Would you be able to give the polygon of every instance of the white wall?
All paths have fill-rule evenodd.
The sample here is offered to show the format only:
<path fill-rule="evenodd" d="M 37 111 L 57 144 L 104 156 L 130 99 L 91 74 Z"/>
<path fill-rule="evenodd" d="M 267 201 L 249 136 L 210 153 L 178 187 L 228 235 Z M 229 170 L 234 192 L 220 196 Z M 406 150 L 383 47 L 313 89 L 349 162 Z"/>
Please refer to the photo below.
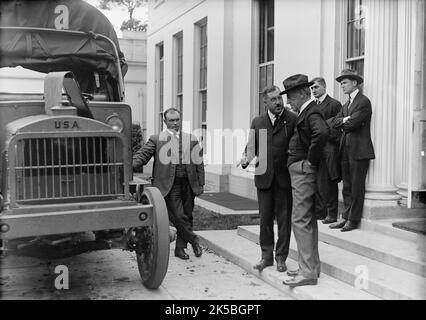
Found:
<path fill-rule="evenodd" d="M 148 66 L 147 71 L 148 87 L 148 105 L 153 106 L 156 104 L 156 45 L 163 42 L 164 48 L 164 109 L 174 107 L 173 76 L 173 36 L 179 32 L 183 31 L 183 111 L 185 120 L 191 121 L 191 129 L 195 128 L 192 122 L 194 107 L 194 89 L 195 84 L 194 79 L 194 34 L 195 28 L 193 24 L 208 16 L 208 56 L 215 57 L 219 55 L 212 50 L 218 50 L 214 38 L 216 33 L 214 11 L 219 9 L 217 6 L 209 6 L 208 1 L 200 1 L 185 0 L 179 1 L 161 0 L 156 3 L 150 0 L 148 13 L 150 18 L 150 25 L 148 31 Z M 213 105 L 215 90 L 211 87 L 213 82 L 218 81 L 209 59 L 208 72 L 208 106 Z M 155 134 L 155 125 L 158 121 L 158 110 L 150 107 L 147 111 L 147 115 L 149 119 L 154 119 L 148 125 L 147 130 L 149 134 Z"/>
<path fill-rule="evenodd" d="M 198 106 L 197 92 L 198 82 L 195 76 L 195 65 L 194 60 L 197 55 L 195 45 L 195 24 L 201 20 L 207 17 L 208 58 L 207 75 L 207 116 L 209 129 L 219 129 L 232 126 L 230 90 L 232 82 L 232 65 L 225 60 L 226 54 L 232 54 L 232 50 L 224 45 L 225 29 L 225 6 L 230 9 L 234 4 L 230 1 L 221 0 L 197 1 L 188 0 L 176 1 L 166 0 L 156 7 L 154 1 L 150 1 L 149 14 L 151 22 L 148 33 L 148 82 L 147 89 L 149 106 L 154 106 L 156 102 L 156 45 L 162 42 L 164 46 L 164 109 L 174 107 L 173 50 L 173 35 L 183 31 L 183 119 L 189 123 L 189 131 L 199 126 L 193 121 L 197 114 Z M 152 119 L 147 125 L 147 134 L 154 134 L 156 125 L 159 120 L 158 109 L 148 107 L 147 114 L 148 119 Z M 221 173 L 222 166 L 209 166 L 209 170 Z M 233 41 L 228 41 L 228 42 L 231 46 Z"/>
<path fill-rule="evenodd" d="M 37 72 L 24 69 L 25 68 L 18 67 L 14 68 L 0 68 L 0 92 L 21 93 L 42 93 L 44 89 L 43 88 L 43 81 L 45 74 Z"/>
<path fill-rule="evenodd" d="M 131 106 L 132 110 L 132 121 L 139 124 L 145 129 L 147 120 L 146 111 L 147 106 L 146 102 L 147 56 L 146 51 L 147 49 L 146 32 L 141 32 L 123 31 L 123 39 L 119 39 L 120 44 L 120 48 L 126 59 L 128 66 L 128 71 L 124 79 L 125 87 L 125 102 Z"/>
<path fill-rule="evenodd" d="M 315 0 L 293 1 L 295 0 L 280 0 L 275 2 L 275 83 L 281 87 L 284 79 L 294 74 L 300 73 L 308 75 L 309 78 L 319 75 L 320 71 L 321 43 L 321 1 Z"/>

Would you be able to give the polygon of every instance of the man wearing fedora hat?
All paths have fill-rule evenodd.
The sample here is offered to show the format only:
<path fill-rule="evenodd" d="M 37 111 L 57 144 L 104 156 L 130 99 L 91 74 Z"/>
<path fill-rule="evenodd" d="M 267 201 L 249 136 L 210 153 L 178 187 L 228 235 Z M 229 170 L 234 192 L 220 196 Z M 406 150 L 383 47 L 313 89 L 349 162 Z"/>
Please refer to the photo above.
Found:
<path fill-rule="evenodd" d="M 370 125 L 372 113 L 371 101 L 359 91 L 359 85 L 363 83 L 363 78 L 354 71 L 350 69 L 344 69 L 336 79 L 341 85 L 343 92 L 349 95 L 349 99 L 343 106 L 332 122 L 332 127 L 342 131 L 342 135 L 339 148 L 341 157 L 344 209 L 342 215 L 342 219 L 330 225 L 330 228 L 341 228 L 341 232 L 350 231 L 357 228 L 362 216 L 364 202 L 365 188 L 365 182 L 370 160 L 375 158 L 374 150 L 371 138 L 370 129 Z"/>
<path fill-rule="evenodd" d="M 281 94 L 287 94 L 287 102 L 298 114 L 294 133 L 289 144 L 288 159 L 287 164 L 291 178 L 293 199 L 292 222 L 293 232 L 297 241 L 299 271 L 288 271 L 287 274 L 294 277 L 283 281 L 284 284 L 294 287 L 305 285 L 316 285 L 320 272 L 320 262 L 318 248 L 318 229 L 315 212 L 316 176 L 323 149 L 329 136 L 329 128 L 317 103 L 311 99 L 310 86 L 314 83 L 308 81 L 308 77 L 302 74 L 298 74 L 283 80 L 284 90 Z"/>

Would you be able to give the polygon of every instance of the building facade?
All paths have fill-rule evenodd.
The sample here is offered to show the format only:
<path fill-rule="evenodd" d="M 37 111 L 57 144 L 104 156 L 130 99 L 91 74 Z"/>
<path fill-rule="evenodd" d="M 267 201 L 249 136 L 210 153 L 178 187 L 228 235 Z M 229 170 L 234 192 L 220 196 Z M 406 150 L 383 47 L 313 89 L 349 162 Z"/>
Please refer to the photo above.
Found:
<path fill-rule="evenodd" d="M 266 84 L 274 84 L 282 87 L 282 80 L 295 73 L 307 74 L 310 78 L 323 76 L 328 84 L 328 93 L 343 103 L 347 100 L 335 79 L 341 70 L 348 67 L 355 69 L 364 76 L 363 92 L 372 100 L 373 111 L 371 132 L 377 158 L 371 162 L 367 182 L 364 216 L 369 216 L 369 207 L 398 206 L 421 206 L 422 192 L 426 191 L 426 133 L 425 129 L 426 107 L 425 0 L 419 0 L 154 0 L 149 1 L 148 61 L 147 134 L 152 134 L 162 129 L 161 119 L 162 111 L 172 106 L 182 109 L 185 129 L 196 131 L 203 142 L 206 158 L 207 187 L 211 190 L 225 191 L 252 198 L 256 197 L 252 173 L 236 167 L 236 163 L 243 150 L 226 144 L 233 136 L 218 141 L 216 132 L 235 132 L 248 130 L 252 118 L 265 110 L 259 99 L 259 93 Z M 233 154 L 233 161 L 229 161 L 229 152 Z"/>

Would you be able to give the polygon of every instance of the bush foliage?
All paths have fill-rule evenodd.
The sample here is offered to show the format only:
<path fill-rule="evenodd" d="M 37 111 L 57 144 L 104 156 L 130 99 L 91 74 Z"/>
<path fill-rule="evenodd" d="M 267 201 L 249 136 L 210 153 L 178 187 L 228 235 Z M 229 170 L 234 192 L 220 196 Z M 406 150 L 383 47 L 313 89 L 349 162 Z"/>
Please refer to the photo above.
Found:
<path fill-rule="evenodd" d="M 132 126 L 132 154 L 135 155 L 135 154 L 142 146 L 144 142 L 144 139 L 141 126 L 137 123 L 133 123 Z M 142 169 L 138 170 L 140 171 L 134 171 L 137 172 L 142 172 Z"/>

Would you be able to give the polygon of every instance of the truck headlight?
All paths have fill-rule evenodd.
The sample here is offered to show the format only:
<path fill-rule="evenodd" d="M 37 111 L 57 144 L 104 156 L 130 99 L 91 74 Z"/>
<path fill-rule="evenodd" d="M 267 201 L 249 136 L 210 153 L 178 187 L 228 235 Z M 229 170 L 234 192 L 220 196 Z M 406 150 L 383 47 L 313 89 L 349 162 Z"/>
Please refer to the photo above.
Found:
<path fill-rule="evenodd" d="M 111 126 L 113 130 L 118 132 L 122 132 L 124 128 L 124 126 L 123 122 L 117 114 L 113 114 L 106 119 L 106 123 Z"/>

